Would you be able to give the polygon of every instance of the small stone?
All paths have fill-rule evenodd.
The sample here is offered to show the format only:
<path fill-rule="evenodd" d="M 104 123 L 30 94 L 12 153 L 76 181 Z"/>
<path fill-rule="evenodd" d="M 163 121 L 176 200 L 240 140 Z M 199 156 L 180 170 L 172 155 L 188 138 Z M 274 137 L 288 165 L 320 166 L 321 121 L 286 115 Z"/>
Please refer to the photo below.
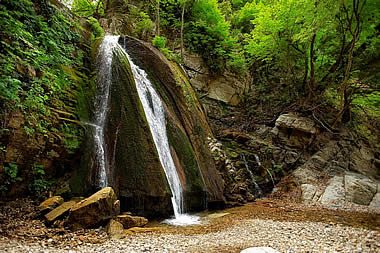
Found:
<path fill-rule="evenodd" d="M 108 235 L 111 239 L 119 239 L 125 236 L 123 232 L 123 225 L 119 222 L 112 219 L 111 219 L 107 226 L 106 225 L 106 229 L 105 229 Z"/>
<path fill-rule="evenodd" d="M 121 223 L 124 227 L 126 229 L 133 227 L 141 227 L 147 224 L 148 222 L 148 220 L 146 218 L 137 216 L 125 215 L 119 215 L 114 219 L 117 221 Z"/>

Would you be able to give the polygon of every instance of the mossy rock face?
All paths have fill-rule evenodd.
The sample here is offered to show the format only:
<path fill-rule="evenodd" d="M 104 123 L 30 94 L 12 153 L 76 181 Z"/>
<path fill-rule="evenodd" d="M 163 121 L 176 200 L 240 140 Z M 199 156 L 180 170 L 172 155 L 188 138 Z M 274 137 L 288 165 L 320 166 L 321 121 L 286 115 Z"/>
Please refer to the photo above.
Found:
<path fill-rule="evenodd" d="M 150 80 L 161 97 L 165 105 L 168 120 L 167 129 L 172 152 L 174 158 L 179 160 L 179 173 L 182 183 L 185 187 L 185 196 L 192 196 L 196 198 L 187 202 L 190 208 L 197 209 L 205 201 L 214 206 L 222 207 L 225 201 L 223 195 L 223 191 L 224 187 L 223 182 L 215 167 L 211 154 L 207 146 L 207 136 L 213 136 L 204 113 L 196 95 L 186 75 L 179 65 L 168 61 L 158 50 L 143 42 L 130 37 L 124 37 L 120 39 L 119 43 L 123 44 L 135 63 L 146 71 Z M 185 175 L 185 179 L 181 178 L 181 173 Z M 194 196 L 196 192 L 198 197 Z"/>
<path fill-rule="evenodd" d="M 203 177 L 200 172 L 197 161 L 190 142 L 183 130 L 179 127 L 169 118 L 167 122 L 167 129 L 168 139 L 171 146 L 172 151 L 172 155 L 176 164 L 176 167 L 182 183 L 184 187 L 184 200 L 186 211 L 190 212 L 193 211 L 197 211 L 206 209 L 207 205 L 207 191 Z"/>
<path fill-rule="evenodd" d="M 106 164 L 109 185 L 114 188 L 121 202 L 121 208 L 146 217 L 163 216 L 168 216 L 172 214 L 171 193 L 165 174 L 160 162 L 143 108 L 139 98 L 134 80 L 127 57 L 119 48 L 115 48 L 112 66 L 112 81 L 109 100 L 107 119 L 105 124 Z M 82 158 L 82 165 L 71 185 L 75 193 L 88 194 L 97 190 L 97 163 L 94 149 L 93 130 L 89 127 L 86 149 Z"/>
<path fill-rule="evenodd" d="M 167 216 L 173 213 L 171 201 L 171 191 L 157 153 L 147 120 L 139 97 L 127 57 L 119 48 L 115 48 L 112 66 L 112 83 L 110 91 L 109 106 L 105 127 L 106 157 L 109 185 L 113 187 L 121 202 L 121 210 L 129 210 L 146 217 Z M 120 39 L 119 43 L 128 45 L 128 51 L 136 64 L 143 67 L 159 95 L 163 100 L 167 118 L 167 133 L 173 158 L 184 189 L 185 205 L 188 211 L 204 210 L 208 205 L 222 207 L 225 202 L 223 195 L 223 182 L 215 167 L 213 159 L 207 146 L 207 137 L 212 135 L 205 116 L 194 92 L 185 74 L 178 65 L 168 62 L 164 56 L 156 50 L 147 46 L 138 40 L 126 37 Z M 92 132 L 89 136 L 84 154 L 82 161 L 82 169 L 78 171 L 78 180 L 73 186 L 83 192 L 94 192 L 96 183 L 96 165 Z"/>
<path fill-rule="evenodd" d="M 170 202 L 171 193 L 166 178 L 165 174 L 160 162 L 143 108 L 139 98 L 134 80 L 127 57 L 120 49 L 116 48 L 113 59 L 112 70 L 113 81 L 111 86 L 109 108 L 105 130 L 106 136 L 105 136 L 108 158 L 108 170 L 113 172 L 111 183 L 122 200 L 124 199 L 129 201 L 122 201 L 122 207 L 127 207 L 137 213 L 146 216 L 152 216 L 158 213 L 170 213 L 171 201 Z M 137 200 L 144 204 L 135 203 L 133 206 L 126 202 Z M 145 208 L 147 204 L 150 208 Z"/>

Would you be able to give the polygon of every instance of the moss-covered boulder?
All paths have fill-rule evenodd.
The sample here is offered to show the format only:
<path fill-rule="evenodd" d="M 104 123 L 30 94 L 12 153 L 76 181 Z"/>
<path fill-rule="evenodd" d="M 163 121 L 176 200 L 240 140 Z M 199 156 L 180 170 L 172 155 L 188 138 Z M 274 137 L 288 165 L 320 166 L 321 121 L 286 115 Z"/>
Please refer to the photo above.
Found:
<path fill-rule="evenodd" d="M 119 196 L 123 210 L 130 210 L 137 214 L 144 216 L 166 216 L 172 213 L 171 196 L 171 192 L 163 169 L 160 162 L 143 108 L 139 98 L 134 80 L 127 57 L 120 49 L 116 49 L 114 53 L 112 71 L 113 79 L 110 94 L 109 109 L 105 131 L 106 135 L 105 137 L 107 148 L 109 170 L 113 172 L 113 175 L 111 183 L 115 188 Z"/>
<path fill-rule="evenodd" d="M 147 72 L 150 80 L 161 97 L 164 103 L 167 114 L 167 132 L 172 153 L 180 178 L 185 189 L 185 205 L 189 211 L 203 209 L 208 205 L 210 207 L 220 207 L 224 205 L 223 188 L 223 182 L 215 167 L 212 157 L 208 148 L 206 138 L 212 134 L 204 113 L 196 95 L 186 75 L 182 69 L 177 63 L 169 62 L 158 50 L 143 42 L 130 37 L 123 37 L 119 41 L 126 49 L 133 59 L 133 61 Z"/>

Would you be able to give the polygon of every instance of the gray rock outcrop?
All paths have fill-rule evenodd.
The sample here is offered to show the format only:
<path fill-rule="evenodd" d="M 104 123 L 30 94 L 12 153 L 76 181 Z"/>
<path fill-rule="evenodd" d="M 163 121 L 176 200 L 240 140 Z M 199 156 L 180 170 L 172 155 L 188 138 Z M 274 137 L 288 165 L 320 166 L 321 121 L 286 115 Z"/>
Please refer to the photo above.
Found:
<path fill-rule="evenodd" d="M 357 204 L 364 205 L 369 205 L 371 202 L 377 191 L 377 186 L 376 182 L 363 175 L 356 173 L 345 173 L 345 184 L 346 200 Z"/>
<path fill-rule="evenodd" d="M 344 177 L 342 176 L 336 176 L 331 179 L 330 180 L 323 194 L 320 199 L 320 202 L 324 205 L 326 205 L 332 207 L 344 207 L 345 195 L 344 181 L 343 183 Z"/>

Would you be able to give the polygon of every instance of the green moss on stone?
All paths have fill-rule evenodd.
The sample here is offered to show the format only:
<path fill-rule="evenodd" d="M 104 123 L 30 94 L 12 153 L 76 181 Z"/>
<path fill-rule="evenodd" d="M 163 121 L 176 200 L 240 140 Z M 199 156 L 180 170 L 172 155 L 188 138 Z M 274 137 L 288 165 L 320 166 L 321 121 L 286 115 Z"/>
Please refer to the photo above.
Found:
<path fill-rule="evenodd" d="M 197 161 L 191 145 L 186 135 L 177 127 L 172 122 L 168 120 L 167 126 L 167 130 L 168 138 L 170 144 L 174 149 L 183 167 L 186 177 L 186 191 L 197 192 L 201 191 L 205 191 L 203 183 L 201 177 Z"/>

